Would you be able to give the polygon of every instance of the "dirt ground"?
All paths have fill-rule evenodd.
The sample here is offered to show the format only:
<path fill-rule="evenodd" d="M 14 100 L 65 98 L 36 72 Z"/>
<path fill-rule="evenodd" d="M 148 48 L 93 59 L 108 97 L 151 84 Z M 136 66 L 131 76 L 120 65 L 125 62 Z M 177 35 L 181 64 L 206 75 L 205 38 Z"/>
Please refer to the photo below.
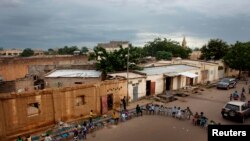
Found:
<path fill-rule="evenodd" d="M 89 134 L 87 140 L 90 141 L 113 141 L 117 140 L 122 141 L 155 141 L 153 140 L 161 141 L 165 140 L 180 141 L 207 141 L 207 133 L 206 129 L 192 125 L 190 120 L 180 120 L 167 116 L 145 115 L 142 117 L 135 118 L 129 121 L 112 126 L 109 128 L 105 128 L 96 132 L 92 134 Z M 204 112 L 204 114 L 209 120 L 213 120 L 218 123 L 219 122 L 222 124 L 243 124 L 234 121 L 223 119 L 220 113 L 222 107 L 225 103 L 229 101 L 229 95 L 236 90 L 239 92 L 241 92 L 242 87 L 245 87 L 247 93 L 246 96 L 248 101 L 250 100 L 250 96 L 248 93 L 248 88 L 249 84 L 245 86 L 245 82 L 239 82 L 236 88 L 228 90 L 218 90 L 215 88 L 205 89 L 201 95 L 193 94 L 189 96 L 184 98 L 182 97 L 175 101 L 169 103 L 163 104 L 168 107 L 175 106 L 183 108 L 189 107 L 194 112 Z M 145 100 L 135 103 L 131 103 L 128 107 L 135 107 L 137 103 L 144 104 L 151 101 Z M 249 117 L 244 124 L 250 124 L 250 119 Z"/>

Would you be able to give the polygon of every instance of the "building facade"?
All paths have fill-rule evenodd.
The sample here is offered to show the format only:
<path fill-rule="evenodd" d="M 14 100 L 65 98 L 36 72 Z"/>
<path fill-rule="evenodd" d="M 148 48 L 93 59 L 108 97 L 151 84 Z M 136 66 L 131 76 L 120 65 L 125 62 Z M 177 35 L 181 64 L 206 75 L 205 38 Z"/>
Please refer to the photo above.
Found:
<path fill-rule="evenodd" d="M 91 109 L 97 114 L 104 114 L 116 107 L 119 106 L 120 101 L 126 94 L 127 87 L 126 80 L 108 80 L 110 81 L 101 82 L 94 84 L 84 85 L 68 88 L 51 89 L 39 91 L 29 93 L 13 94 L 9 95 L 0 95 L 0 116 L 1 114 L 0 123 L 0 140 L 7 140 L 6 137 L 18 134 L 26 133 L 30 131 L 34 132 L 42 128 L 49 126 L 54 125 L 59 121 L 65 122 L 70 121 L 84 119 L 89 113 Z"/>
<path fill-rule="evenodd" d="M 146 76 L 144 75 L 132 72 L 127 73 L 125 72 L 121 72 L 119 73 L 115 73 L 109 74 L 107 75 L 112 76 L 112 79 L 116 79 L 123 78 L 127 80 L 128 89 L 128 93 L 129 101 L 135 101 L 146 96 Z"/>

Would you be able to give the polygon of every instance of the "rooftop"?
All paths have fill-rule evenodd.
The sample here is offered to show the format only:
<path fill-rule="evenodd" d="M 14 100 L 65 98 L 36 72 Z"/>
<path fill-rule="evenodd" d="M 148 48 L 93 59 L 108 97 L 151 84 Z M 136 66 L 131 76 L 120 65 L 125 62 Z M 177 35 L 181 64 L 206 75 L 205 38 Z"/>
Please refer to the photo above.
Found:
<path fill-rule="evenodd" d="M 148 75 L 166 74 L 167 73 L 177 73 L 184 72 L 192 70 L 196 70 L 199 68 L 195 67 L 194 67 L 186 65 L 170 65 L 170 66 L 154 67 L 148 68 L 144 68 L 144 70 L 138 72 L 144 73 Z"/>
<path fill-rule="evenodd" d="M 100 77 L 101 73 L 101 72 L 94 70 L 88 70 L 72 69 L 63 69 L 61 70 L 56 70 L 52 72 L 45 76 L 45 77 L 49 78 L 62 77 L 69 77 L 67 78 L 74 77 L 84 77 L 82 78 L 89 77 Z"/>

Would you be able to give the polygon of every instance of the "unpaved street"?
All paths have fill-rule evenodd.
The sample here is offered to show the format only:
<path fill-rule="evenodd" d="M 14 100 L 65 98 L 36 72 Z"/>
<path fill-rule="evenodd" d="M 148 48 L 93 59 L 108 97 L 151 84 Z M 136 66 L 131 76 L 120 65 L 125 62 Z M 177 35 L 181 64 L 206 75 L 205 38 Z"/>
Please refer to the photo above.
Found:
<path fill-rule="evenodd" d="M 207 141 L 207 133 L 206 129 L 192 125 L 190 120 L 186 120 L 182 121 L 167 116 L 149 115 L 144 115 L 143 117 L 139 117 L 123 123 L 121 123 L 117 126 L 112 126 L 109 128 L 105 128 L 94 133 L 89 135 L 87 140 L 92 141 L 113 141 L 117 140 L 122 141 L 155 141 L 153 140 L 161 141 L 165 140 L 180 141 Z M 243 86 L 247 88 L 243 82 L 239 82 L 236 89 L 224 90 L 218 90 L 215 88 L 207 89 L 200 95 L 192 94 L 189 96 L 184 98 L 180 98 L 177 100 L 164 105 L 169 107 L 174 106 L 185 108 L 189 106 L 193 112 L 204 112 L 205 116 L 207 116 L 209 120 L 213 120 L 222 124 L 242 124 L 237 122 L 223 119 L 220 114 L 222 106 L 229 100 L 229 94 L 236 90 L 240 93 Z M 250 124 L 250 120 L 248 118 L 244 124 Z M 250 95 L 246 94 L 248 100 L 250 100 Z M 247 94 L 249 89 L 246 89 Z M 135 103 L 130 105 L 130 106 L 135 105 Z"/>

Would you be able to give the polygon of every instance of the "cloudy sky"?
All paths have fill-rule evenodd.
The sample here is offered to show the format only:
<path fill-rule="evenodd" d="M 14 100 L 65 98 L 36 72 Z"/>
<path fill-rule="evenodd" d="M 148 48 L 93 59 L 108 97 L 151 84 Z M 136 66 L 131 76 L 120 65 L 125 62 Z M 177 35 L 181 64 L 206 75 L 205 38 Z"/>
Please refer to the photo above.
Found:
<path fill-rule="evenodd" d="M 0 47 L 9 48 L 34 48 L 45 49 L 57 47 L 62 47 L 65 45 L 72 45 L 92 47 L 101 42 L 108 42 L 111 40 L 125 40 L 129 41 L 134 45 L 143 46 L 147 41 L 151 41 L 156 37 L 163 37 L 178 41 L 182 41 L 183 36 L 186 36 L 187 43 L 189 47 L 200 47 L 212 38 L 220 38 L 230 43 L 237 41 L 250 41 L 250 0 L 0 0 Z"/>

